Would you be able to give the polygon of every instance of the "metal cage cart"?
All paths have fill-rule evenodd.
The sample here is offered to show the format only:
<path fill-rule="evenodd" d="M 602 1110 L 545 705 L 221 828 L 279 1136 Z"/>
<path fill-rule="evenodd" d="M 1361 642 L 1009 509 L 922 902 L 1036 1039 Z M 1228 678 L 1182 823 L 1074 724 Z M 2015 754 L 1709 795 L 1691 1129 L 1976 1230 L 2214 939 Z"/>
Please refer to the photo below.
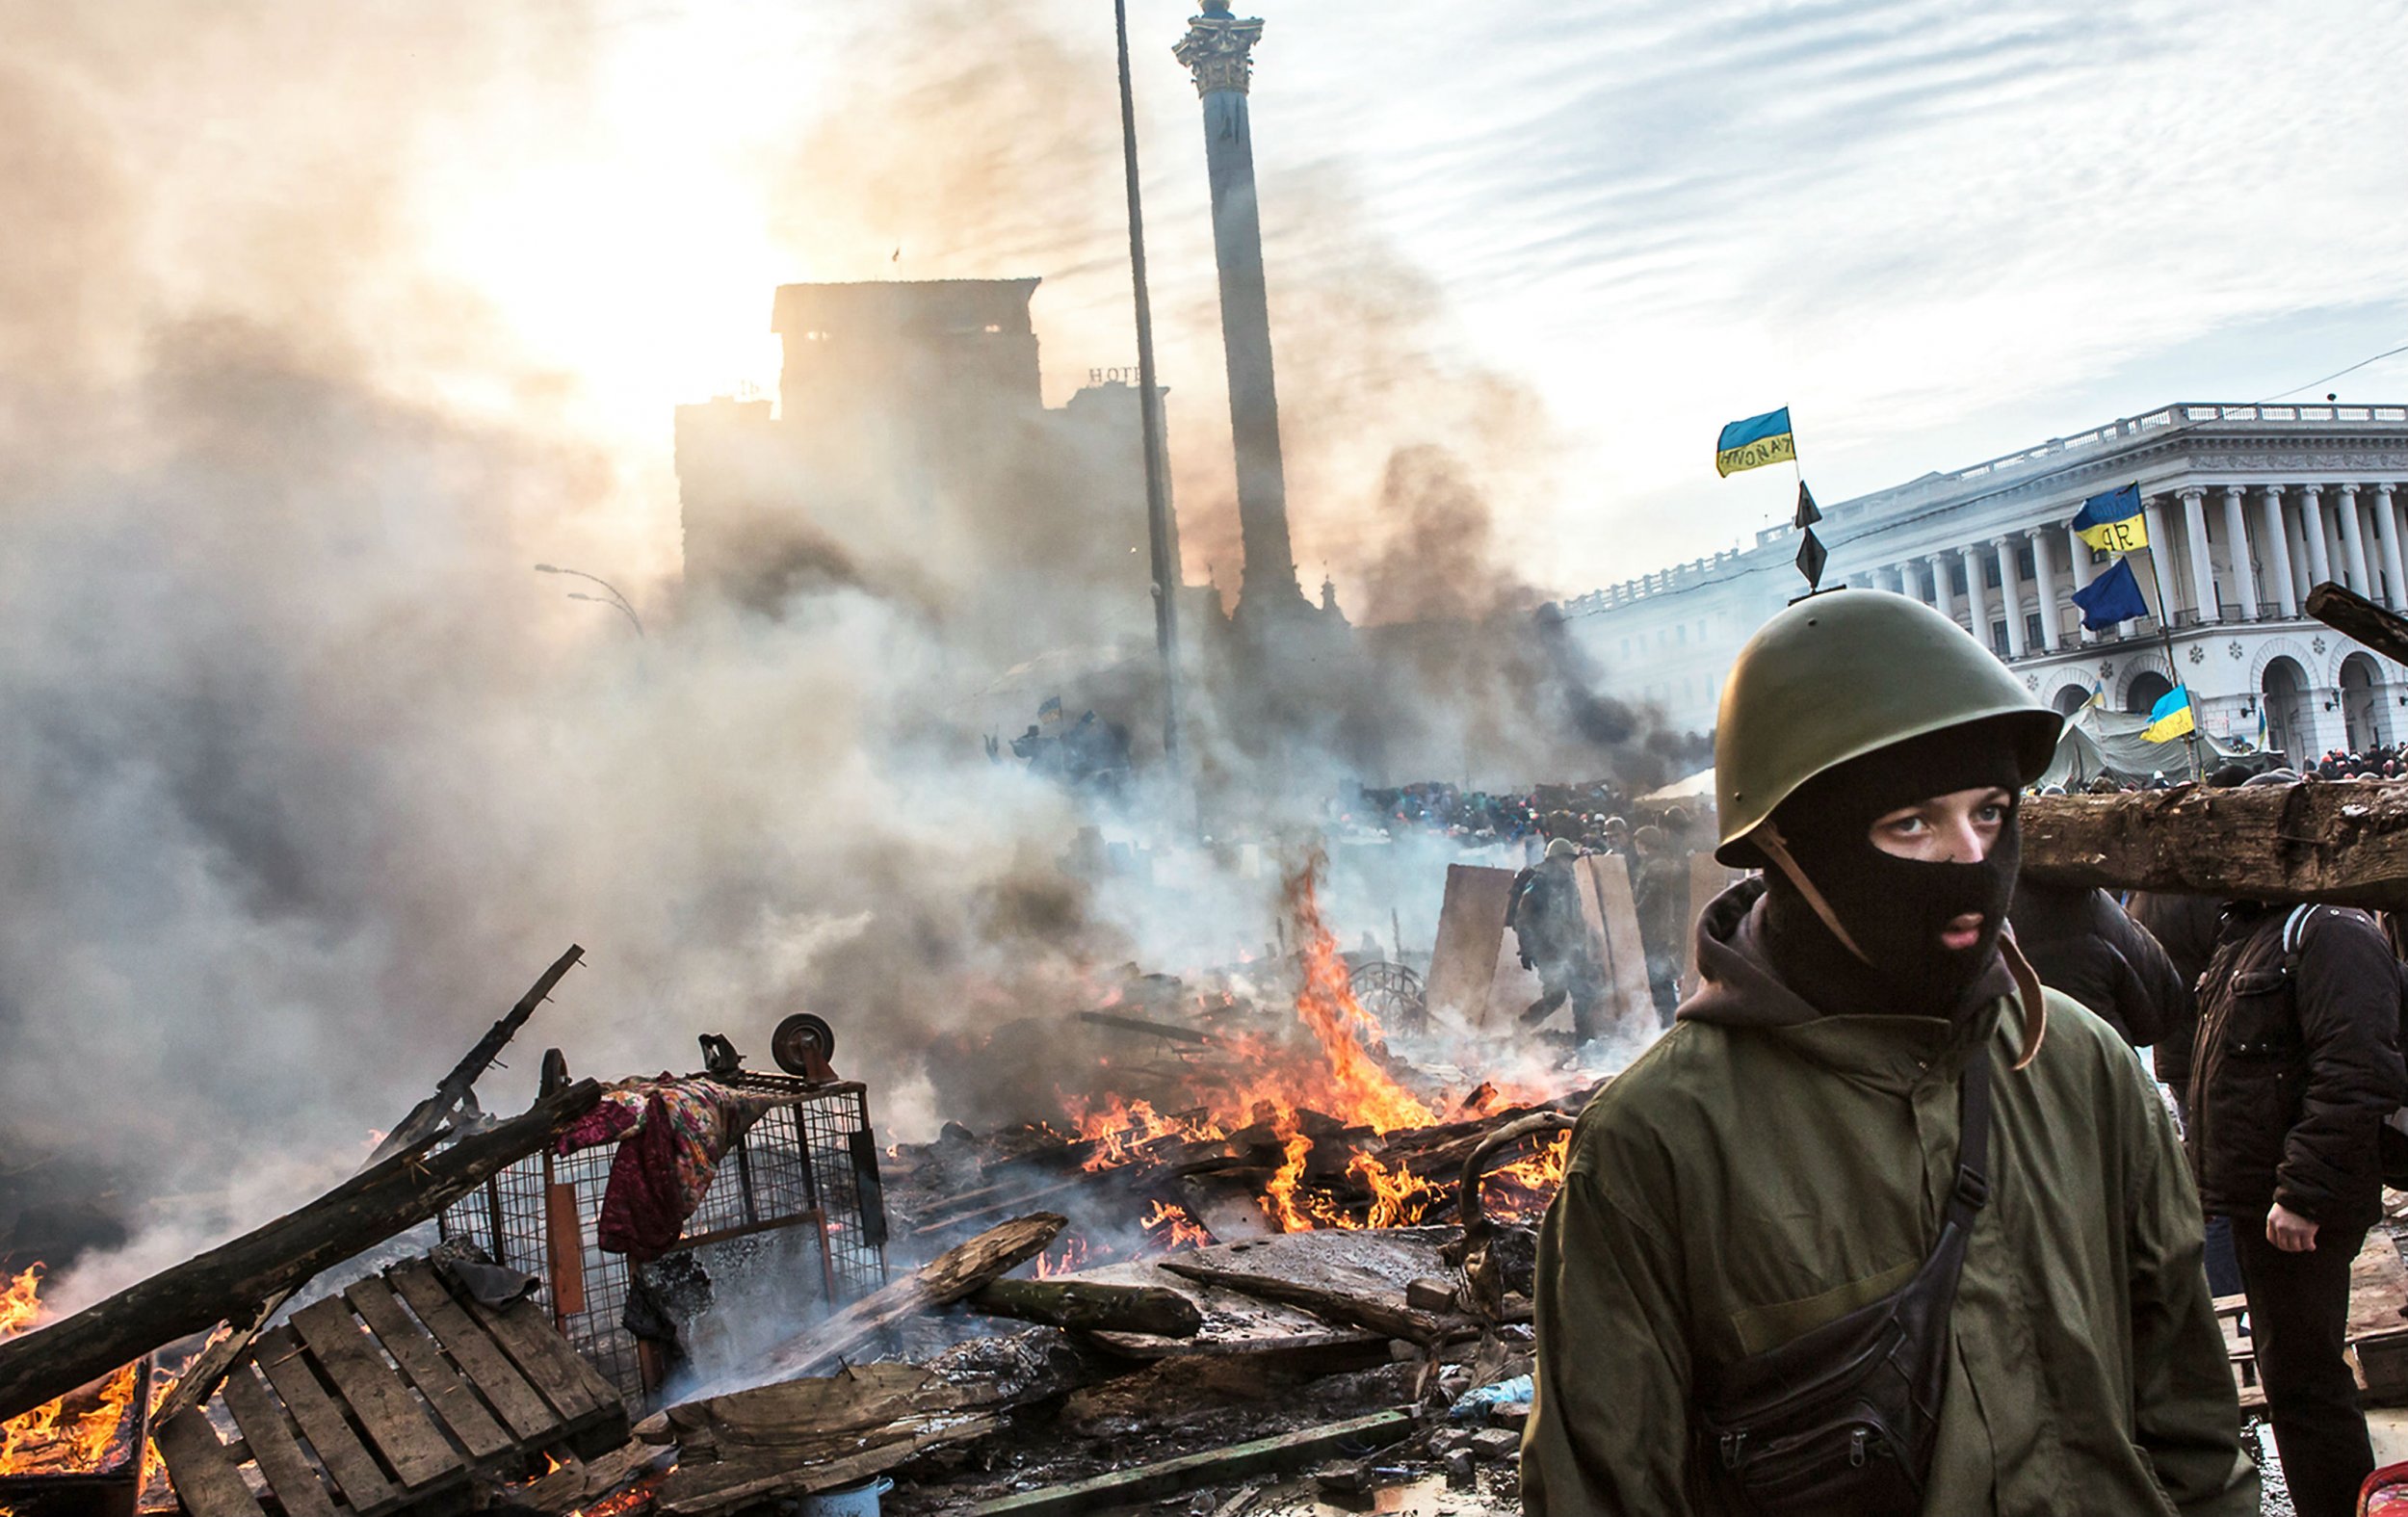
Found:
<path fill-rule="evenodd" d="M 887 1221 L 864 1085 L 737 1068 L 704 1076 L 737 1090 L 777 1100 L 721 1158 L 708 1190 L 671 1253 L 773 1253 L 781 1306 L 798 1314 L 833 1309 L 881 1286 L 886 1276 Z M 624 1322 L 633 1271 L 625 1256 L 602 1251 L 595 1242 L 603 1196 L 618 1146 L 605 1143 L 560 1158 L 547 1153 L 518 1163 L 447 1209 L 438 1221 L 443 1238 L 471 1241 L 496 1262 L 539 1277 L 538 1295 L 568 1340 L 635 1404 L 643 1401 L 664 1377 L 659 1360 Z"/>

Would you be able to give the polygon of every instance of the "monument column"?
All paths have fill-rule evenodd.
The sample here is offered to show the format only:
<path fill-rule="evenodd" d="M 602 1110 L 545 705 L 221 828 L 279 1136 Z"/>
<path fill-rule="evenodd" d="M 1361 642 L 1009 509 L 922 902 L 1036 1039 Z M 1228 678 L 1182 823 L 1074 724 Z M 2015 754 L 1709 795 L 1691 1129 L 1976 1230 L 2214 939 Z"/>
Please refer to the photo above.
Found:
<path fill-rule="evenodd" d="M 1262 20 L 1233 18 L 1230 0 L 1207 0 L 1173 54 L 1191 70 L 1202 103 L 1243 554 L 1239 611 L 1276 615 L 1307 609 L 1296 583 L 1286 505 L 1248 105 L 1251 48 L 1262 36 Z"/>

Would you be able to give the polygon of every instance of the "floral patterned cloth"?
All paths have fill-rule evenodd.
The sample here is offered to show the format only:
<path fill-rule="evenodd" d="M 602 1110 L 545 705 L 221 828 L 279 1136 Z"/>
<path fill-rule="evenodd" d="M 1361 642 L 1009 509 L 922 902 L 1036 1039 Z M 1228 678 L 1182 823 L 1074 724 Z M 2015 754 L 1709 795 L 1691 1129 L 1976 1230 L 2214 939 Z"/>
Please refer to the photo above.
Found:
<path fill-rule="evenodd" d="M 559 1138 L 556 1151 L 563 1155 L 605 1142 L 618 1142 L 602 1205 L 596 1238 L 601 1247 L 641 1263 L 658 1257 L 680 1239 L 685 1221 L 707 1195 L 723 1151 L 750 1123 L 766 1103 L 743 1096 L 709 1079 L 678 1080 L 665 1074 L 657 1081 L 632 1082 L 606 1091 L 598 1104 Z"/>
<path fill-rule="evenodd" d="M 2374 1471 L 2362 1487 L 2358 1510 L 2362 1517 L 2408 1517 L 2408 1464 L 2395 1464 Z"/>

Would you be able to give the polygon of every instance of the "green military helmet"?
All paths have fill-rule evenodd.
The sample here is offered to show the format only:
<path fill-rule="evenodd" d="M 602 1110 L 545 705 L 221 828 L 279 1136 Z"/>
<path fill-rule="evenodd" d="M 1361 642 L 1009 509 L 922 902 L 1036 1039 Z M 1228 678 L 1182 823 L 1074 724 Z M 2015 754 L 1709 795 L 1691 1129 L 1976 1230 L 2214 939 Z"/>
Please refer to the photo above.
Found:
<path fill-rule="evenodd" d="M 1715 782 L 1720 839 L 1715 857 L 1727 865 L 1761 868 L 1765 861 L 1745 839 L 1796 789 L 1825 770 L 1904 740 L 1985 719 L 2009 718 L 2025 784 L 2038 778 L 2052 759 L 2063 721 L 2058 714 L 2038 705 L 2016 678 L 1953 620 L 1919 601 L 1888 591 L 1850 588 L 1810 596 L 1768 619 L 1741 651 L 1721 693 L 1715 742 Z"/>

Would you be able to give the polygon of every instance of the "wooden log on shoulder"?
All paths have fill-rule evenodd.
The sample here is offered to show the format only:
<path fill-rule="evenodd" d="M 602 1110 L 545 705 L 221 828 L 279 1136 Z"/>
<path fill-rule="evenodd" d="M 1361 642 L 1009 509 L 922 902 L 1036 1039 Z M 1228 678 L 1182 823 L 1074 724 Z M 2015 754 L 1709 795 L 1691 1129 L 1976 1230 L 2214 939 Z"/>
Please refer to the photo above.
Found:
<path fill-rule="evenodd" d="M 2307 615 L 2396 662 L 2408 665 L 2408 620 L 2332 582 L 2316 586 L 2308 595 L 2304 608 Z"/>
<path fill-rule="evenodd" d="M 1178 1292 L 1165 1288 L 1066 1279 L 1025 1280 L 998 1278 L 964 1299 L 974 1312 L 1072 1329 L 1137 1332 L 1178 1338 L 1193 1338 L 1202 1328 L 1202 1313 L 1193 1301 Z"/>
<path fill-rule="evenodd" d="M 528 1112 L 430 1156 L 407 1151 L 369 1169 L 289 1215 L 138 1283 L 64 1320 L 0 1344 L 0 1421 L 22 1414 L 177 1338 L 205 1329 L 222 1321 L 246 1319 L 260 1303 L 433 1216 L 497 1172 L 540 1148 L 597 1102 L 602 1087 L 588 1080 L 540 1100 Z"/>
<path fill-rule="evenodd" d="M 2023 872 L 2027 876 L 2058 884 L 2158 891 L 2278 902 L 2314 902 L 2381 909 L 2408 909 L 2408 782 L 2305 782 L 2292 785 L 2212 790 L 2193 786 L 2106 796 L 2029 797 L 2022 804 Z"/>

